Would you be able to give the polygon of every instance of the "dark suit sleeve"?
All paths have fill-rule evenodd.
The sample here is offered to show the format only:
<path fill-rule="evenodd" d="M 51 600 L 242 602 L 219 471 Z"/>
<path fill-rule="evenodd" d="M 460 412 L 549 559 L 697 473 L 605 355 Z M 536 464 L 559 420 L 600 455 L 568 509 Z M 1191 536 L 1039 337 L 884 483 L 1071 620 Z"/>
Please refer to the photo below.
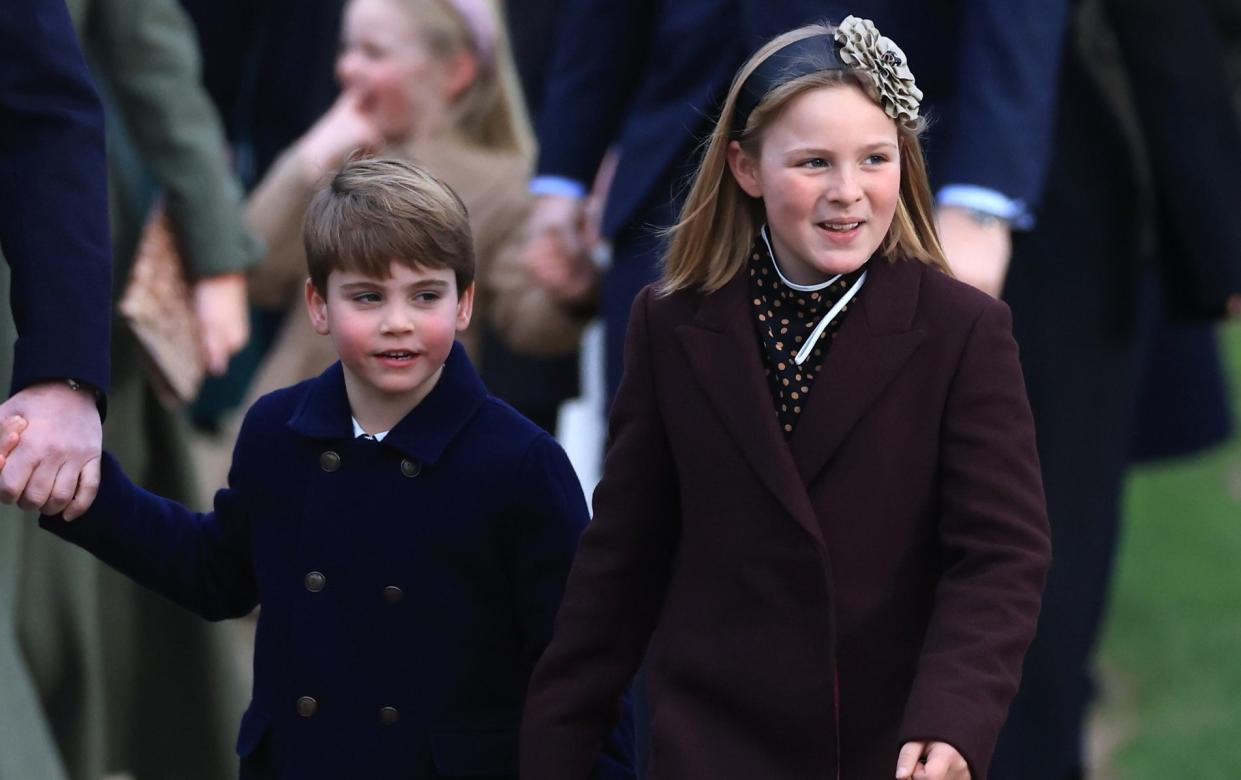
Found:
<path fill-rule="evenodd" d="M 1241 222 L 1236 217 L 1239 207 L 1236 183 L 1241 180 L 1241 130 L 1226 74 L 1223 44 L 1204 0 L 1183 0 L 1171 14 L 1165 3 L 1148 0 L 1107 0 L 1106 9 L 1124 61 L 1157 191 L 1164 225 L 1176 238 L 1168 244 L 1180 247 L 1184 257 L 1172 258 L 1178 270 L 1168 281 L 1187 295 L 1195 314 L 1222 317 L 1229 295 L 1241 293 Z"/>
<path fill-rule="evenodd" d="M 537 174 L 561 176 L 589 185 L 624 116 L 629 101 L 641 77 L 647 54 L 645 45 L 654 16 L 654 0 L 564 0 L 555 51 L 544 84 L 543 104 L 535 121 L 540 150 Z"/>
<path fill-rule="evenodd" d="M 1068 22 L 1069 0 L 967 0 L 961 3 L 955 99 L 945 106 L 942 169 L 936 177 L 941 183 L 974 185 L 993 189 L 1031 209 L 1038 205 L 1049 160 L 1061 56 Z"/>
<path fill-rule="evenodd" d="M 70 523 L 57 516 L 40 518 L 41 527 L 81 547 L 135 581 L 210 620 L 244 616 L 256 606 L 259 596 L 254 572 L 249 517 L 238 479 L 255 468 L 242 466 L 243 443 L 254 438 L 243 426 L 227 487 L 216 494 L 213 512 L 199 513 L 133 485 L 109 452 L 104 454 L 101 485 L 96 499 L 86 514 Z"/>
<path fill-rule="evenodd" d="M 74 378 L 104 389 L 109 382 L 110 261 L 102 110 L 80 53 L 69 17 L 62 0 L 6 0 L 0 18 L 0 244 L 12 273 L 11 307 L 19 336 L 14 347 L 13 392 L 41 380 Z"/>
<path fill-rule="evenodd" d="M 550 646 L 535 670 L 527 700 L 521 739 L 521 776 L 546 780 L 586 780 L 622 709 L 622 695 L 637 670 L 661 610 L 679 530 L 676 472 L 657 402 L 651 361 L 647 306 L 651 296 L 649 287 L 635 299 L 624 353 L 626 368 L 610 416 L 610 441 L 602 479 L 594 495 L 595 514 L 580 543 Z"/>
<path fill-rule="evenodd" d="M 1018 685 L 1023 657 L 1034 634 L 1050 552 L 1049 532 L 1032 419 L 1006 304 L 990 300 L 967 338 L 946 403 L 941 424 L 941 512 L 939 536 L 944 563 L 916 675 L 901 727 L 901 740 L 944 740 L 958 749 L 969 762 L 973 778 L 985 778 L 998 734 Z"/>

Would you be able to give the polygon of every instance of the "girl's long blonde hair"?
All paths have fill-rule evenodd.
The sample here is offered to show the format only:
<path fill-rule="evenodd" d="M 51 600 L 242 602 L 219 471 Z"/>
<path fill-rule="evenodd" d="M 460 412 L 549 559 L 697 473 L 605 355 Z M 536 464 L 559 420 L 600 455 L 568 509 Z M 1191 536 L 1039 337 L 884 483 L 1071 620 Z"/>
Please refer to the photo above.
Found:
<path fill-rule="evenodd" d="M 745 265 L 747 254 L 765 220 L 763 202 L 744 193 L 729 170 L 727 154 L 739 93 L 748 76 L 774 53 L 797 41 L 817 35 L 833 35 L 835 27 L 825 24 L 813 24 L 782 34 L 764 45 L 747 61 L 735 76 L 676 224 L 666 231 L 670 238 L 659 290 L 664 295 L 683 289 L 696 289 L 710 293 L 722 287 Z M 934 224 L 933 202 L 919 137 L 926 124 L 921 120 L 911 126 L 897 121 L 901 171 L 900 198 L 889 230 L 880 250 L 889 261 L 901 258 L 924 262 L 950 274 Z M 752 111 L 738 142 L 747 153 L 757 155 L 764 131 L 783 111 L 794 98 L 811 89 L 844 85 L 857 86 L 879 105 L 878 92 L 869 74 L 860 69 L 831 69 L 797 77 L 771 90 Z"/>
<path fill-rule="evenodd" d="M 533 158 L 535 146 L 533 134 L 503 21 L 495 0 L 474 0 L 485 5 L 486 11 L 494 16 L 494 40 L 489 51 L 481 50 L 467 21 L 451 0 L 397 0 L 416 22 L 430 51 L 435 57 L 446 58 L 467 50 L 478 59 L 477 77 L 449 110 L 453 129 L 470 143 L 485 149 L 517 152 L 529 160 Z"/>

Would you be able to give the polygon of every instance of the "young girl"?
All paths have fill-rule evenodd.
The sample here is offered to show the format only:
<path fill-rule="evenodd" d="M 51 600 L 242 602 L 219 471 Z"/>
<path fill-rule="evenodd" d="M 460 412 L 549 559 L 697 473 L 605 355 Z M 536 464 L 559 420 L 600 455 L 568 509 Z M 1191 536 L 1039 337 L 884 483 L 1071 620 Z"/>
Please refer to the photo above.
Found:
<path fill-rule="evenodd" d="M 900 49 L 865 20 L 849 17 L 838 27 L 814 25 L 782 35 L 760 50 L 737 74 L 672 238 L 661 285 L 640 294 L 633 307 L 623 379 L 612 411 L 610 445 L 591 523 L 580 545 L 553 639 L 533 677 L 523 725 L 523 778 L 585 778 L 617 711 L 617 700 L 649 648 L 650 779 L 983 778 L 1035 626 L 1049 546 L 1034 435 L 1006 306 L 950 278 L 936 234 L 921 148 L 918 92 Z"/>
<path fill-rule="evenodd" d="M 282 331 L 254 381 L 251 400 L 271 390 L 317 374 L 335 359 L 329 343 L 315 335 L 302 311 L 302 285 L 307 274 L 301 240 L 302 215 L 317 185 L 358 149 L 382 150 L 385 155 L 416 160 L 457 191 L 469 211 L 478 267 L 475 318 L 487 317 L 512 346 L 529 352 L 552 354 L 576 350 L 584 320 L 576 313 L 559 304 L 528 276 L 520 258 L 520 235 L 531 200 L 526 190 L 533 145 L 505 35 L 491 0 L 351 0 L 345 7 L 341 48 L 336 71 L 343 91 L 336 105 L 284 154 L 250 197 L 248 220 L 269 246 L 268 257 L 250 279 L 254 302 L 291 311 Z M 476 328 L 461 335 L 473 359 L 478 362 Z"/>

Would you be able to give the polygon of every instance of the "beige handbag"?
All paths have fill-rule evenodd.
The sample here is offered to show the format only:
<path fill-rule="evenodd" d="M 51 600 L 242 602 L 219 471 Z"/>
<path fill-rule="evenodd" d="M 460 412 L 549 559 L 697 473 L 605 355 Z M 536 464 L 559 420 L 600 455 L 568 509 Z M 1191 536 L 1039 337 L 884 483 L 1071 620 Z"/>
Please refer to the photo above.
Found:
<path fill-rule="evenodd" d="M 206 368 L 200 344 L 198 319 L 194 309 L 181 255 L 168 218 L 161 204 L 156 204 L 143 230 L 128 282 L 118 308 L 143 349 L 150 378 L 157 395 L 167 408 L 176 409 L 194 400 L 205 378 Z"/>

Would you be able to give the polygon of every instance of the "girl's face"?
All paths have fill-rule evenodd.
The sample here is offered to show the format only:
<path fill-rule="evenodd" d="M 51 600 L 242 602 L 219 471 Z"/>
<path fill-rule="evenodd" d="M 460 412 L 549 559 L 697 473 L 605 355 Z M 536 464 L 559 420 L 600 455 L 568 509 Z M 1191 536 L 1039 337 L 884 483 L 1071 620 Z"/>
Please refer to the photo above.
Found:
<path fill-rule="evenodd" d="M 336 74 L 343 90 L 358 92 L 362 110 L 370 115 L 388 142 L 404 141 L 427 116 L 442 112 L 447 102 L 443 89 L 444 69 L 424 44 L 412 15 L 395 0 L 350 0 L 344 15 L 342 47 L 337 59 Z"/>
<path fill-rule="evenodd" d="M 783 272 L 796 284 L 816 284 L 834 275 L 856 270 L 878 249 L 887 234 L 899 200 L 901 176 L 897 126 L 862 90 L 850 85 L 815 88 L 799 95 L 763 130 L 758 156 L 747 154 L 735 140 L 729 147 L 729 163 L 735 177 L 745 193 L 763 200 L 771 236 Z"/>

